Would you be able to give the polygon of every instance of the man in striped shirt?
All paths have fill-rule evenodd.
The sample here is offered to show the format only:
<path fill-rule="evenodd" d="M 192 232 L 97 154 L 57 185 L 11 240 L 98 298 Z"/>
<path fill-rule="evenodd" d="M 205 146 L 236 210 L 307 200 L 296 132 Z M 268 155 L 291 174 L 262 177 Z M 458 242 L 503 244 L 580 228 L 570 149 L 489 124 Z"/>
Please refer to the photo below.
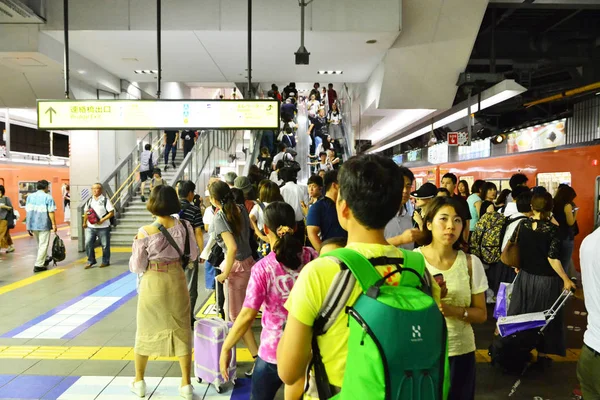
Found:
<path fill-rule="evenodd" d="M 57 227 L 55 217 L 56 206 L 52 197 L 49 193 L 49 182 L 45 180 L 41 180 L 37 182 L 37 192 L 28 195 L 26 202 L 27 222 L 27 230 L 32 232 L 38 245 L 38 249 L 36 261 L 34 267 L 34 273 L 47 270 L 47 266 L 49 262 L 46 261 L 47 252 L 49 244 L 51 231 L 57 232 Z"/>
<path fill-rule="evenodd" d="M 204 246 L 203 233 L 204 228 L 203 223 L 201 210 L 192 203 L 196 186 L 192 181 L 181 181 L 178 187 L 178 194 L 181 204 L 181 210 L 179 214 L 180 219 L 184 220 L 189 222 L 194 230 L 195 236 L 199 249 L 199 254 L 201 254 Z M 188 289 L 190 294 L 191 312 L 191 322 L 193 327 L 195 316 L 194 310 L 198 295 L 198 259 L 196 259 L 192 268 L 186 268 L 185 272 L 188 285 Z"/>

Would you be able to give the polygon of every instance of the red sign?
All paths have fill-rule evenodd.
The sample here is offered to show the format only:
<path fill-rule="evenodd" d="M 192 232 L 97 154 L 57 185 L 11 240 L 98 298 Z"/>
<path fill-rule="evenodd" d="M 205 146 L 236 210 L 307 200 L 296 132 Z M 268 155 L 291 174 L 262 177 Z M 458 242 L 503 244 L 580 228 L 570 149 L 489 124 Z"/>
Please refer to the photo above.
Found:
<path fill-rule="evenodd" d="M 450 132 L 447 134 L 448 144 L 450 146 L 465 146 L 469 145 L 468 134 L 467 132 Z"/>
<path fill-rule="evenodd" d="M 458 133 L 456 132 L 449 132 L 447 138 L 449 147 L 450 146 L 458 146 Z"/>

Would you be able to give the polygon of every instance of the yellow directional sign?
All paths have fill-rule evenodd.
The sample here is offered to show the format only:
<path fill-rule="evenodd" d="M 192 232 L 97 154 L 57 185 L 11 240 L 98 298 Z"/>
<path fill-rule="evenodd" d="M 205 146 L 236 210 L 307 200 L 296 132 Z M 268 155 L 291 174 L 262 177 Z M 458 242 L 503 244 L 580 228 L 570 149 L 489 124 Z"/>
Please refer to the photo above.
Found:
<path fill-rule="evenodd" d="M 37 100 L 38 128 L 48 130 L 102 130 L 181 129 L 192 128 L 215 129 L 279 129 L 279 104 L 277 100 L 115 100 L 84 100 L 80 101 L 62 100 Z"/>

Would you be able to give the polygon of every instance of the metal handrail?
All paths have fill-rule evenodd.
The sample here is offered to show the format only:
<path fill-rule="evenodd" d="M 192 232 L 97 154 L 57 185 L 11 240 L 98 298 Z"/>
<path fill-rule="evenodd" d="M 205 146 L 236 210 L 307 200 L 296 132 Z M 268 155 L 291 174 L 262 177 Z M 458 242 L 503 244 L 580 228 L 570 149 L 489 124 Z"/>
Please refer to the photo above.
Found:
<path fill-rule="evenodd" d="M 141 153 L 143 151 L 144 143 L 148 142 L 152 144 L 152 151 L 159 147 L 162 136 L 160 131 L 150 131 L 132 150 L 101 182 L 106 196 L 110 198 L 115 208 L 115 215 L 117 222 L 124 209 L 134 196 L 135 191 L 140 183 L 136 173 L 140 167 L 138 160 Z M 77 226 L 78 250 L 82 253 L 85 249 L 85 241 L 83 225 L 83 211 L 85 204 L 89 197 L 80 199 L 76 212 L 75 219 Z M 125 167 L 128 177 L 121 182 L 121 175 Z M 114 193 L 111 187 L 113 180 L 117 189 Z M 157 135 L 156 139 L 153 135 Z"/>

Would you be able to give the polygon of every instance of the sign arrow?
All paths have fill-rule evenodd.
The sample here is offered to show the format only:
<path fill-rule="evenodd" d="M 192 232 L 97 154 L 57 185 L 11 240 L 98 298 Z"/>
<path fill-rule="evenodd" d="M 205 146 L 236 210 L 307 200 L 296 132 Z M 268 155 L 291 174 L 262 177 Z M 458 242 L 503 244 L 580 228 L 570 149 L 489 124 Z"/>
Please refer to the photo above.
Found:
<path fill-rule="evenodd" d="M 46 110 L 45 114 L 49 114 L 50 123 L 54 122 L 53 121 L 53 114 L 56 114 L 56 110 L 52 107 L 51 107 Z"/>

